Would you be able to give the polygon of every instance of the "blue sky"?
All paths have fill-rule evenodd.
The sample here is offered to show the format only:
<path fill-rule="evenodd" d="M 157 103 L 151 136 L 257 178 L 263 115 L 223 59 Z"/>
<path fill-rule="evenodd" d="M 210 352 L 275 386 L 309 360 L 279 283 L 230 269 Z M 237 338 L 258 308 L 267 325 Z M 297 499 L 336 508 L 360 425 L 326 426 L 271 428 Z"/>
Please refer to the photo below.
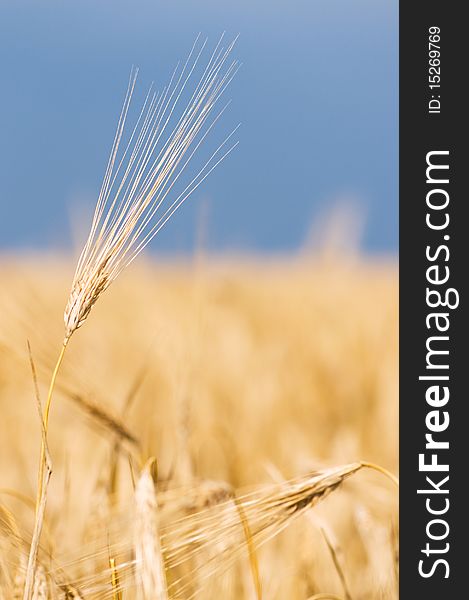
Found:
<path fill-rule="evenodd" d="M 225 2 L 210 0 L 161 2 L 146 0 L 21 1 L 7 2 L 0 0 L 0 64 L 1 68 L 0 127 L 0 251 L 67 248 L 73 237 L 70 223 L 89 214 L 98 192 L 131 64 L 140 66 L 140 84 L 144 89 L 153 80 L 162 86 L 178 60 L 186 56 L 199 30 L 214 44 L 224 29 L 229 37 L 241 34 L 234 53 L 244 64 L 228 92 L 233 101 L 222 127 L 225 132 L 241 121 L 236 151 L 211 176 L 151 245 L 160 251 L 186 251 L 192 249 L 202 208 L 207 216 L 207 244 L 211 249 L 269 252 L 295 251 L 303 245 L 315 220 L 322 218 L 336 203 L 351 198 L 366 220 L 362 246 L 369 252 L 397 252 L 398 237 L 398 73 L 398 1 L 384 0 L 270 0 Z"/>

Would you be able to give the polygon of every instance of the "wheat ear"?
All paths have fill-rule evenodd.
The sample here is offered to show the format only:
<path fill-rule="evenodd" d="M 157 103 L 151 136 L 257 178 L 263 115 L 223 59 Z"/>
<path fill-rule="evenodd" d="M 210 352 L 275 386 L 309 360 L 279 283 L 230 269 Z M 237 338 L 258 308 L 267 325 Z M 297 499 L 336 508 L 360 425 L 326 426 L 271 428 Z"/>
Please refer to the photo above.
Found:
<path fill-rule="evenodd" d="M 137 588 L 141 593 L 144 600 L 168 600 L 168 595 L 163 555 L 162 554 L 158 524 L 158 510 L 155 486 L 151 472 L 155 459 L 149 459 L 146 464 L 138 481 L 135 491 L 135 508 L 136 512 L 135 533 L 135 555 Z"/>

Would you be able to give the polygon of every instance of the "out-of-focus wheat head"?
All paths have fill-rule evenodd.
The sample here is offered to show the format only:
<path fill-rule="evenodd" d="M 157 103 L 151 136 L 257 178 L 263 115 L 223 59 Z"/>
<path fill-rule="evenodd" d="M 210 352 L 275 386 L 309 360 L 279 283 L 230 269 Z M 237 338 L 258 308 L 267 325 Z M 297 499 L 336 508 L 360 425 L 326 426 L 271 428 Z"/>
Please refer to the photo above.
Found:
<path fill-rule="evenodd" d="M 145 600 L 168 600 L 164 562 L 162 554 L 157 521 L 157 516 L 158 509 L 154 483 L 151 473 L 153 459 L 150 459 L 145 466 L 137 483 L 135 493 L 135 555 L 137 587 L 140 599 Z"/>
<path fill-rule="evenodd" d="M 223 35 L 210 58 L 187 103 L 181 108 L 184 94 L 190 86 L 206 44 L 196 40 L 185 63 L 176 67 L 167 86 L 160 92 L 149 90 L 138 118 L 126 143 L 122 144 L 124 132 L 138 71 L 132 70 L 110 155 L 88 237 L 78 262 L 64 316 L 65 330 L 65 341 L 83 324 L 98 298 L 143 249 L 172 215 L 209 174 L 233 149 L 238 143 L 228 144 L 236 128 L 216 149 L 187 184 L 177 189 L 179 179 L 227 106 L 219 107 L 221 97 L 238 69 L 238 62 L 229 60 L 235 40 L 225 48 L 221 46 Z"/>

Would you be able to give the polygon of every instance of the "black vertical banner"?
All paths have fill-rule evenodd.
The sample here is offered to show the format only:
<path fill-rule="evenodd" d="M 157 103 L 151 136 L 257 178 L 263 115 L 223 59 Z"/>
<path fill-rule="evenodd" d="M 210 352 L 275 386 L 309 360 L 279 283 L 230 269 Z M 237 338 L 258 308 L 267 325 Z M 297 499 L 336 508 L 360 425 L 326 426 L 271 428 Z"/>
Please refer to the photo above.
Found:
<path fill-rule="evenodd" d="M 469 240 L 468 193 L 462 185 L 469 168 L 467 115 L 468 102 L 463 93 L 468 67 L 462 57 L 467 37 L 465 20 L 462 15 L 463 4 L 429 1 L 422 3 L 400 2 L 400 480 L 400 582 L 401 598 L 430 600 L 469 597 L 466 584 L 469 571 L 467 556 L 468 533 L 469 477 L 468 457 L 469 431 L 465 408 L 469 400 L 463 381 L 469 370 L 469 352 L 464 340 L 467 334 L 466 290 L 469 273 Z"/>

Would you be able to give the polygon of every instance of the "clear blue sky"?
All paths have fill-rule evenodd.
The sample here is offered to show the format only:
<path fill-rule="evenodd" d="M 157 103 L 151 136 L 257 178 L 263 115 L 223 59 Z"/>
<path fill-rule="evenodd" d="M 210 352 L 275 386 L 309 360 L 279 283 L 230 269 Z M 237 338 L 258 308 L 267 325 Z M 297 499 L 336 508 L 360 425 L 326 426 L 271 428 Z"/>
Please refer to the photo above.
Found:
<path fill-rule="evenodd" d="M 208 240 L 210 248 L 284 252 L 301 247 L 313 222 L 341 197 L 352 197 L 360 204 L 367 220 L 363 246 L 369 252 L 397 252 L 398 235 L 398 30 L 398 0 L 234 0 L 226 3 L 220 0 L 148 0 L 0 1 L 0 64 L 1 68 L 0 125 L 0 250 L 66 247 L 70 242 L 70 216 L 87 212 L 96 198 L 132 63 L 140 67 L 140 84 L 164 84 L 178 59 L 185 57 L 199 30 L 214 43 L 224 29 L 230 37 L 241 34 L 234 55 L 244 63 L 228 94 L 233 100 L 225 127 L 241 122 L 238 148 L 203 185 L 151 245 L 162 251 L 182 251 L 192 248 L 200 206 L 206 201 L 208 213 Z"/>

